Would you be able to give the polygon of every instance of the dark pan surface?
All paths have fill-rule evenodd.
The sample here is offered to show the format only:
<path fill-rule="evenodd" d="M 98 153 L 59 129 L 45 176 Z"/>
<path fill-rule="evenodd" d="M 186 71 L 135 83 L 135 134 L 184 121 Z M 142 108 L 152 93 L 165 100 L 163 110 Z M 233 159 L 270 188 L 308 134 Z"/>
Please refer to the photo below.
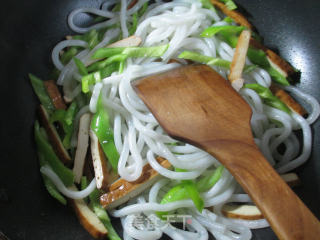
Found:
<path fill-rule="evenodd" d="M 27 1 L 3 1 L 0 10 L 0 72 L 1 80 L 0 84 L 1 108 L 1 126 L 0 189 L 0 231 L 4 232 L 11 239 L 44 240 L 92 239 L 80 225 L 70 209 L 59 204 L 48 195 L 41 181 L 33 140 L 32 129 L 36 114 L 37 100 L 32 91 L 27 78 L 27 73 L 31 72 L 44 79 L 48 77 L 51 67 L 50 53 L 53 47 L 58 42 L 66 35 L 71 33 L 66 24 L 67 15 L 72 9 L 82 6 L 100 6 L 102 1 L 87 0 L 60 0 L 52 1 L 31 0 Z M 251 20 L 265 39 L 266 45 L 274 49 L 278 49 L 281 55 L 302 72 L 301 82 L 297 85 L 305 91 L 311 93 L 320 100 L 319 92 L 320 88 L 320 56 L 319 52 L 320 32 L 319 18 L 320 1 L 308 0 L 285 0 L 281 1 L 273 0 L 266 1 L 258 0 L 254 1 L 238 0 L 241 5 L 249 14 Z M 313 151 L 310 161 L 299 169 L 298 173 L 302 180 L 304 186 L 294 189 L 319 219 L 320 215 L 320 125 L 319 121 L 313 125 L 314 139 Z M 269 228 L 254 232 L 254 239 L 277 239 Z M 116 229 L 120 229 L 119 221 Z"/>

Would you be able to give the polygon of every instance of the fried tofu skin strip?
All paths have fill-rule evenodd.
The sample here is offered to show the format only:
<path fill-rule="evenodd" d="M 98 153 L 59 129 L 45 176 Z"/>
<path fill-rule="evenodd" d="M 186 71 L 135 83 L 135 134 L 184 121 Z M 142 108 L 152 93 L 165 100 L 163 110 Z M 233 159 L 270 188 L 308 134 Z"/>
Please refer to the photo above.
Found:
<path fill-rule="evenodd" d="M 91 114 L 87 113 L 81 116 L 79 124 L 78 139 L 77 146 L 74 163 L 73 172 L 75 175 L 75 181 L 76 183 L 80 183 L 81 178 L 83 174 L 84 165 L 88 148 L 89 142 L 89 133 L 91 118 Z"/>
<path fill-rule="evenodd" d="M 227 217 L 230 218 L 236 219 L 253 220 L 263 219 L 264 218 L 262 214 L 259 209 L 255 206 L 254 205 L 244 204 L 241 205 L 229 203 L 223 206 L 221 210 L 222 214 Z"/>
<path fill-rule="evenodd" d="M 100 198 L 100 203 L 104 208 L 108 209 L 112 209 L 126 202 L 130 199 L 136 196 L 154 184 L 161 176 L 158 172 L 153 169 L 149 164 L 146 164 L 143 169 L 142 174 L 139 179 L 133 182 L 129 182 L 121 178 L 112 184 L 109 188 L 109 192 L 103 194 Z M 165 168 L 170 168 L 171 164 L 165 159 L 161 158 L 157 158 L 158 162 Z"/>
<path fill-rule="evenodd" d="M 262 214 L 258 208 L 254 205 L 244 203 L 239 205 L 240 204 L 227 203 L 222 207 L 221 211 L 223 215 L 229 218 L 238 219 L 250 220 L 254 220 L 263 219 L 264 218 Z M 281 175 L 281 178 L 291 187 L 297 186 L 301 183 L 299 178 L 298 177 L 295 173 L 287 173 L 289 174 L 285 174 Z"/>
<path fill-rule="evenodd" d="M 64 147 L 58 134 L 55 127 L 50 122 L 48 113 L 42 105 L 40 105 L 39 108 L 39 115 L 41 124 L 45 129 L 48 136 L 49 140 L 52 145 L 55 152 L 59 158 L 64 164 L 69 165 L 70 165 L 72 161 L 70 156 L 69 154 Z"/>
<path fill-rule="evenodd" d="M 108 191 L 109 189 L 109 185 L 112 184 L 115 180 L 119 178 L 117 174 L 113 172 L 112 167 L 108 162 L 102 149 L 99 142 L 98 138 L 95 133 L 91 130 L 90 129 L 89 136 L 90 134 L 91 146 L 91 151 L 92 157 L 95 176 L 97 187 L 99 189 L 103 189 L 101 190 Z"/>
<path fill-rule="evenodd" d="M 250 46 L 255 48 L 258 49 L 262 50 L 266 53 L 268 60 L 272 67 L 273 67 L 278 71 L 285 77 L 291 76 L 292 75 L 296 73 L 295 69 L 286 61 L 274 52 L 266 47 L 256 40 L 251 38 L 250 42 Z"/>
<path fill-rule="evenodd" d="M 230 73 L 228 77 L 231 84 L 235 90 L 239 91 L 242 87 L 244 83 L 244 81 L 242 78 L 242 74 L 246 61 L 246 57 L 249 45 L 251 34 L 252 33 L 248 30 L 244 30 L 241 34 L 238 41 L 233 58 L 230 69 Z"/>
<path fill-rule="evenodd" d="M 81 224 L 90 234 L 90 235 L 96 239 L 104 239 L 107 237 L 108 233 L 107 229 L 104 226 L 95 213 L 89 208 L 85 202 L 81 199 L 73 200 L 75 199 L 69 199 L 69 202 L 72 206 Z M 78 190 L 74 186 L 69 189 L 76 190 Z"/>
<path fill-rule="evenodd" d="M 271 85 L 270 89 L 273 94 L 277 97 L 284 103 L 293 111 L 297 113 L 302 116 L 306 115 L 307 113 L 307 111 L 298 103 L 290 96 L 287 92 L 280 88 L 275 85 Z"/>
<path fill-rule="evenodd" d="M 136 36 L 132 35 L 134 36 L 131 36 L 127 38 L 120 40 L 111 44 L 107 46 L 108 48 L 117 47 L 134 47 L 139 46 L 142 41 L 142 39 L 140 37 Z"/>
<path fill-rule="evenodd" d="M 251 24 L 242 14 L 237 11 L 228 9 L 228 7 L 223 3 L 218 0 L 211 0 L 211 3 L 220 10 L 226 15 L 233 19 L 235 22 L 241 25 L 246 27 L 251 30 L 253 30 L 253 26 Z"/>
<path fill-rule="evenodd" d="M 44 85 L 50 98 L 51 98 L 53 104 L 56 109 L 61 109 L 65 110 L 67 107 L 64 101 L 56 84 L 54 80 L 46 80 L 48 81 L 44 81 Z"/>

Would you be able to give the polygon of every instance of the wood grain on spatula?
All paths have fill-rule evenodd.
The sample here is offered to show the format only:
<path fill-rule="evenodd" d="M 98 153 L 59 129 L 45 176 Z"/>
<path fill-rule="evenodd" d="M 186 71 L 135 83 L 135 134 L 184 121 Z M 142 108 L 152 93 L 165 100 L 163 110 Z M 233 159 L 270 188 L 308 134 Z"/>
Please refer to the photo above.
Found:
<path fill-rule="evenodd" d="M 252 113 L 250 107 L 225 79 L 209 67 L 204 65 L 190 65 L 135 81 L 133 86 L 140 97 L 145 103 L 167 133 L 171 136 L 182 141 L 190 143 L 203 149 L 215 157 L 226 166 L 259 208 L 279 238 L 288 240 L 303 239 L 317 239 L 320 235 L 320 223 L 310 211 L 273 169 L 260 152 L 253 139 L 250 123 Z"/>

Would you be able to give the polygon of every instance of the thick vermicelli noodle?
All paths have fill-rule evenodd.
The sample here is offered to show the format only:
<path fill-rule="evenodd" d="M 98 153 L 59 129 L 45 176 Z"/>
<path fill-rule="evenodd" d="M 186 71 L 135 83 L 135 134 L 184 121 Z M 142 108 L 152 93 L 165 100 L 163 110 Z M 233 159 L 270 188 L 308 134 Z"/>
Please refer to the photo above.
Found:
<path fill-rule="evenodd" d="M 138 97 L 131 86 L 131 82 L 139 78 L 173 69 L 181 65 L 177 63 L 170 63 L 169 59 L 176 59 L 185 50 L 194 51 L 210 57 L 218 57 L 232 62 L 234 49 L 217 37 L 203 38 L 198 37 L 202 31 L 212 25 L 216 26 L 229 25 L 221 13 L 203 8 L 200 1 L 182 0 L 167 2 L 158 0 L 150 4 L 147 10 L 139 20 L 135 35 L 142 39 L 141 46 L 157 46 L 169 43 L 168 49 L 161 58 L 128 58 L 123 73 L 115 73 L 91 87 L 92 95 L 89 104 L 81 109 L 76 117 L 76 129 L 81 115 L 89 111 L 96 113 L 98 98 L 101 94 L 103 106 L 108 110 L 116 148 L 120 155 L 118 166 L 118 173 L 124 180 L 135 181 L 140 177 L 145 164 L 149 163 L 163 178 L 154 184 L 151 188 L 118 209 L 110 211 L 113 216 L 120 217 L 124 231 L 124 239 L 160 239 L 164 233 L 174 239 L 208 239 L 208 231 L 217 239 L 250 239 L 252 236 L 250 228 L 266 227 L 268 223 L 264 220 L 249 221 L 245 220 L 231 220 L 222 215 L 220 209 L 226 202 L 251 202 L 250 198 L 239 190 L 238 184 L 226 169 L 214 187 L 200 194 L 206 207 L 215 207 L 213 212 L 206 209 L 201 213 L 196 210 L 193 201 L 188 199 L 162 204 L 160 200 L 168 190 L 181 180 L 195 179 L 206 174 L 207 169 L 212 171 L 219 167 L 219 161 L 207 153 L 191 145 L 178 142 L 167 135 L 144 104 Z M 255 141 L 268 161 L 281 173 L 288 172 L 304 163 L 310 157 L 312 140 L 310 125 L 318 118 L 320 111 L 319 105 L 315 98 L 291 86 L 284 88 L 309 104 L 312 109 L 307 120 L 295 113 L 287 113 L 264 104 L 259 95 L 253 89 L 243 88 L 239 92 L 252 108 L 253 112 L 251 123 Z M 128 1 L 121 0 L 120 12 L 112 12 L 111 7 L 119 1 L 106 1 L 100 9 L 84 8 L 75 10 L 69 15 L 68 22 L 72 30 L 79 33 L 85 33 L 92 29 L 99 29 L 119 23 L 119 28 L 111 28 L 105 33 L 101 42 L 91 50 L 86 42 L 79 40 L 67 40 L 60 43 L 53 49 L 52 58 L 57 69 L 61 70 L 57 83 L 63 86 L 65 98 L 72 102 L 81 92 L 81 77 L 73 60 L 64 66 L 59 59 L 59 52 L 67 47 L 73 46 L 82 47 L 77 56 L 87 67 L 94 62 L 91 57 L 97 49 L 104 47 L 119 38 L 120 33 L 123 38 L 130 36 L 129 27 L 132 23 L 132 17 L 148 1 L 140 0 L 128 11 Z M 193 217 L 185 229 L 180 229 L 162 221 L 154 212 L 159 211 L 174 211 L 176 209 L 179 214 Z M 263 69 L 258 67 L 242 76 L 246 83 L 257 83 L 268 88 L 271 84 L 271 76 Z M 76 15 L 88 13 L 104 17 L 104 21 L 85 28 L 74 25 Z M 182 168 L 188 171 L 179 172 L 162 167 L 155 158 L 159 156 L 165 158 L 176 168 Z M 142 216 L 153 227 L 137 226 L 136 223 Z M 213 66 L 224 78 L 228 75 L 229 70 L 221 67 Z M 300 143 L 292 130 L 301 130 L 303 138 Z M 76 146 L 76 136 L 73 136 L 71 144 Z M 279 146 L 285 146 L 284 152 L 278 152 Z M 43 173 L 53 174 L 44 167 Z M 248 58 L 247 65 L 252 65 Z"/>

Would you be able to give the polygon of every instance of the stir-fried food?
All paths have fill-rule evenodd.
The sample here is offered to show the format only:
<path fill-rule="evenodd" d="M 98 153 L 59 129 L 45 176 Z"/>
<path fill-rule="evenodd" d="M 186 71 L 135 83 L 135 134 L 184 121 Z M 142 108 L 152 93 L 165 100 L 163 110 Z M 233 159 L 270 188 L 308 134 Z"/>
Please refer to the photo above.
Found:
<path fill-rule="evenodd" d="M 263 45 L 251 24 L 236 10 L 237 6 L 232 0 L 175 0 L 171 1 L 123 0 L 111 0 L 103 3 L 100 9 L 80 8 L 71 12 L 68 19 L 69 27 L 79 35 L 69 36 L 53 48 L 52 57 L 56 75 L 55 81 L 43 81 L 30 74 L 31 83 L 40 101 L 39 120 L 35 124 L 34 133 L 43 180 L 49 194 L 63 204 L 71 203 L 82 225 L 96 238 L 121 239 L 112 226 L 108 214 L 121 219 L 124 239 L 160 239 L 164 234 L 174 239 L 208 239 L 210 233 L 217 239 L 252 239 L 251 228 L 265 228 L 268 224 L 246 193 L 242 190 L 229 172 L 212 156 L 194 146 L 175 140 L 168 136 L 132 88 L 131 82 L 142 77 L 170 70 L 186 64 L 202 63 L 211 67 L 229 82 L 247 102 L 252 109 L 251 127 L 255 142 L 272 166 L 280 173 L 287 173 L 306 162 L 310 155 L 312 139 L 310 126 L 319 117 L 320 107 L 315 98 L 297 89 L 293 84 L 292 76 L 299 72 L 288 63 Z M 80 27 L 75 24 L 76 15 L 84 13 L 97 16 L 90 27 Z M 295 174 L 283 175 L 290 185 L 296 185 L 300 180 Z M 311 106 L 309 113 L 299 103 L 301 99 Z M 302 139 L 296 135 L 296 129 L 302 133 Z M 178 226 L 172 222 L 181 222 Z"/>

